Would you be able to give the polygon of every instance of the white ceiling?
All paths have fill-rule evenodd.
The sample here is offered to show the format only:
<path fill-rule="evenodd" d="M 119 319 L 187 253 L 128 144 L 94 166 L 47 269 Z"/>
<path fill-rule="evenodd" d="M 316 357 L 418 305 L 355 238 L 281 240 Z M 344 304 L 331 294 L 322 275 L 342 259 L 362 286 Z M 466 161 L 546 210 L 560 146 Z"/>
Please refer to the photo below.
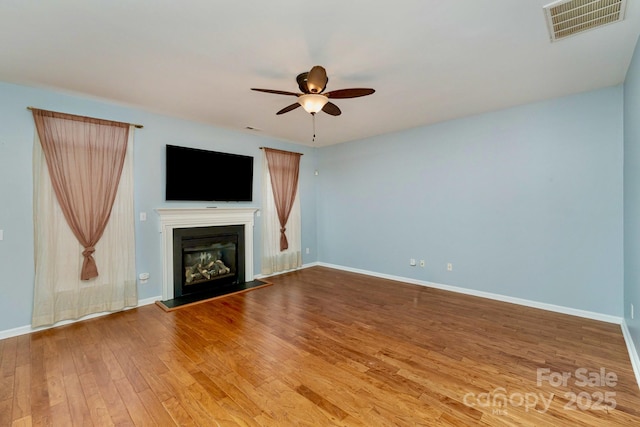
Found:
<path fill-rule="evenodd" d="M 309 145 L 328 145 L 623 83 L 640 30 L 640 2 L 629 0 L 625 20 L 551 44 L 542 8 L 552 0 L 418 0 L 379 1 L 221 0 L 55 0 L 2 0 L 0 8 L 0 81 L 100 97 L 155 112 Z M 296 98 L 250 91 L 254 87 L 298 92 L 295 76 L 317 64 L 325 66 L 329 77 L 327 91 L 353 87 L 373 87 L 377 93 L 363 98 L 334 100 L 344 113 L 336 118 L 320 112 L 316 118 L 316 142 L 312 143 L 312 118 L 300 108 L 278 117 L 275 112 L 294 102 Z"/>

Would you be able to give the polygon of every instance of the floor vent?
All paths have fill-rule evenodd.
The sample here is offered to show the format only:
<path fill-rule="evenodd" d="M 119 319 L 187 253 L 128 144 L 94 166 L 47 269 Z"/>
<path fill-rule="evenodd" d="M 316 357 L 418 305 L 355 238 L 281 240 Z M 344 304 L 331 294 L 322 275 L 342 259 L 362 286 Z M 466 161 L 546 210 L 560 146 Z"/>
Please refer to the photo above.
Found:
<path fill-rule="evenodd" d="M 552 42 L 574 35 L 578 33 L 623 20 L 626 6 L 627 0 L 559 0 L 547 5 L 543 7 Z"/>

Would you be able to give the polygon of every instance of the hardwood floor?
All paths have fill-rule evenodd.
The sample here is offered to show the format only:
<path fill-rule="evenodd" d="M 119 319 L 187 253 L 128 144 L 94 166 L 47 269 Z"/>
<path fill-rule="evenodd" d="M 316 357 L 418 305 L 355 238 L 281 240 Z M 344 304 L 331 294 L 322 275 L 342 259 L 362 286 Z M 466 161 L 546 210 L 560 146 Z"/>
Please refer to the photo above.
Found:
<path fill-rule="evenodd" d="M 167 313 L 153 305 L 53 329 L 0 341 L 0 425 L 77 425 L 317 426 L 518 425 L 591 426 L 640 425 L 640 391 L 635 381 L 620 326 L 319 267 L 315 267 L 269 279 L 275 285 Z M 562 374 L 571 374 L 562 385 Z"/>

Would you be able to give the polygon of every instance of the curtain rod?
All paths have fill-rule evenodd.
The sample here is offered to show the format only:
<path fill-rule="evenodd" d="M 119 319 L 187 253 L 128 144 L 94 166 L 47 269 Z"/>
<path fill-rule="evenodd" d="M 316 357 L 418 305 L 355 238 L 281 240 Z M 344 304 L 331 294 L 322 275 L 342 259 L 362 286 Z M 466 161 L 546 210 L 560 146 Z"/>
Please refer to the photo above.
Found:
<path fill-rule="evenodd" d="M 259 149 L 269 149 L 275 151 L 283 152 L 284 153 L 288 153 L 297 154 L 301 156 L 305 155 L 303 153 L 293 152 L 282 150 L 272 148 L 268 147 L 259 147 Z"/>
<path fill-rule="evenodd" d="M 140 124 L 129 123 L 123 122 L 119 122 L 121 123 L 125 123 L 133 126 L 136 128 L 142 129 L 144 126 Z M 28 106 L 27 109 L 29 110 L 38 109 L 38 108 L 30 106 Z M 90 118 L 92 117 L 82 116 L 78 116 L 81 117 L 85 117 Z M 100 120 L 107 120 L 105 119 L 97 119 Z M 116 122 L 112 120 L 110 120 L 113 122 Z M 69 114 L 67 113 L 62 113 L 65 114 Z M 96 118 L 91 118 L 94 119 Z M 108 119 L 107 121 L 109 121 Z"/>

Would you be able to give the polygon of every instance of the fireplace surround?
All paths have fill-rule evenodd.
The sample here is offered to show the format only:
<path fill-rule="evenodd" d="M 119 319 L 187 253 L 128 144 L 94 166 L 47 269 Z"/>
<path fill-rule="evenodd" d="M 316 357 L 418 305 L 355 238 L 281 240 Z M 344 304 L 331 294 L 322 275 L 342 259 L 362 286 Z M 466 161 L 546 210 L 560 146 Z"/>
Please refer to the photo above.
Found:
<path fill-rule="evenodd" d="M 162 300 L 170 300 L 176 297 L 174 287 L 175 272 L 174 257 L 174 229 L 180 234 L 182 229 L 231 226 L 238 226 L 243 228 L 243 238 L 241 244 L 244 248 L 244 268 L 240 275 L 244 276 L 244 280 L 253 281 L 253 231 L 256 208 L 159 208 L 155 210 L 160 217 L 160 231 L 162 235 L 163 266 Z M 218 250 L 211 249 L 213 253 Z"/>

